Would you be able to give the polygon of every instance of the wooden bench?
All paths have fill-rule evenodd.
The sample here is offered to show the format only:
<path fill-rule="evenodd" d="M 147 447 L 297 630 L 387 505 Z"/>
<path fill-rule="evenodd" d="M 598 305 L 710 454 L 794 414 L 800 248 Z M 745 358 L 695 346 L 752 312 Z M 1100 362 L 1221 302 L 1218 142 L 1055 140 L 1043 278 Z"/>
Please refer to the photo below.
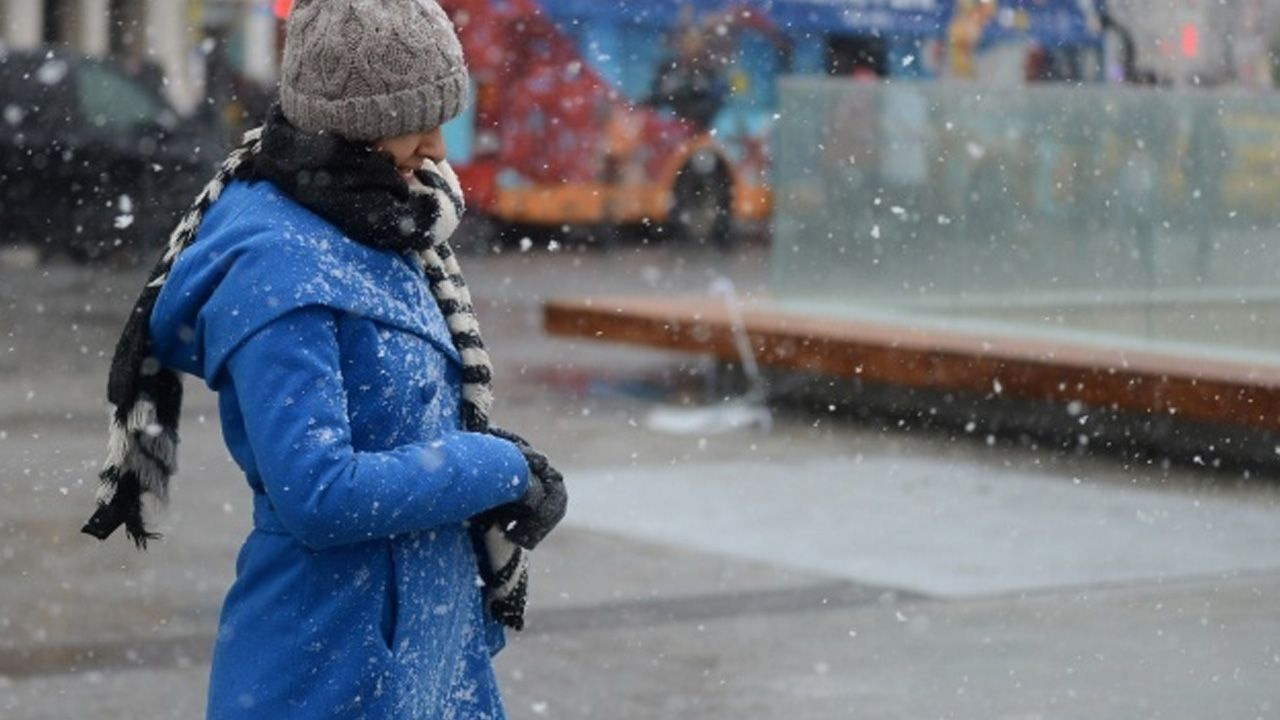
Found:
<path fill-rule="evenodd" d="M 1131 413 L 1169 414 L 1180 419 L 1225 426 L 1243 426 L 1266 432 L 1280 431 L 1280 367 L 1186 357 L 1166 352 L 1125 350 L 1094 345 L 901 326 L 878 322 L 800 314 L 766 302 L 754 302 L 742 308 L 748 335 L 760 366 L 846 378 L 857 378 L 886 385 L 983 394 L 994 393 L 1012 398 L 1065 404 L 1074 402 Z M 739 360 L 727 307 L 716 298 L 611 298 L 550 300 L 544 307 L 544 325 L 549 334 L 707 354 L 731 362 Z"/>

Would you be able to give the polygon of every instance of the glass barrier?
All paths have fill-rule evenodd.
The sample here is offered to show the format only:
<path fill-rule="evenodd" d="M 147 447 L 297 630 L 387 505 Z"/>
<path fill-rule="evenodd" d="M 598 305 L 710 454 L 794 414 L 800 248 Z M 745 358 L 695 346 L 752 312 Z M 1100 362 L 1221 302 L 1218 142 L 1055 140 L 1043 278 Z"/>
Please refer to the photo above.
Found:
<path fill-rule="evenodd" d="M 976 331 L 1067 339 L 1280 364 L 1280 95 L 1103 87 L 996 87 L 943 83 L 862 84 L 851 80 L 795 77 L 782 80 L 775 164 L 774 293 L 781 303 L 806 310 Z"/>

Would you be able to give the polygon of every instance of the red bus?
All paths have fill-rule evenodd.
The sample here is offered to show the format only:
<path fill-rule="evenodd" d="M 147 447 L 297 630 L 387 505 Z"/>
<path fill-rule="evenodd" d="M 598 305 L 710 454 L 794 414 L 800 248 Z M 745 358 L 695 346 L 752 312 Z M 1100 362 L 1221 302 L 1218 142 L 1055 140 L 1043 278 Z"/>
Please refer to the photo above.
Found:
<path fill-rule="evenodd" d="M 619 21 L 658 51 L 647 60 L 648 87 L 627 88 L 618 73 L 606 78 L 611 59 L 634 60 L 621 33 L 597 32 L 617 25 L 599 17 L 601 11 L 619 13 L 614 3 L 599 3 L 551 15 L 546 0 L 441 0 L 460 31 L 476 87 L 474 111 L 455 134 L 454 143 L 465 158 L 457 165 L 476 206 L 501 222 L 584 229 L 639 224 L 658 226 L 689 242 L 728 246 L 733 222 L 763 222 L 771 212 L 765 132 L 745 127 L 728 139 L 716 123 L 734 89 L 734 62 L 745 34 L 766 40 L 777 65 L 784 63 L 790 41 L 763 14 L 741 6 L 698 12 L 692 5 L 665 18 L 655 16 L 663 3 L 649 5 L 647 22 Z"/>

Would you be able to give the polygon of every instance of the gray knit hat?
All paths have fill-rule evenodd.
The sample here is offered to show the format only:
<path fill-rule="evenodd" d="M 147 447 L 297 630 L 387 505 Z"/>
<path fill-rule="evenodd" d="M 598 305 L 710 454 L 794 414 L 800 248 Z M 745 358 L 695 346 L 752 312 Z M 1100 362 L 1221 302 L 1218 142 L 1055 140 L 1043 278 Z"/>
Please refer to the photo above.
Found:
<path fill-rule="evenodd" d="M 410 133 L 431 131 L 461 113 L 466 103 L 469 82 L 462 49 L 451 21 L 435 0 L 299 0 L 288 21 L 281 87 L 281 106 L 288 121 L 308 132 L 330 131 L 349 140 L 370 141 Z"/>

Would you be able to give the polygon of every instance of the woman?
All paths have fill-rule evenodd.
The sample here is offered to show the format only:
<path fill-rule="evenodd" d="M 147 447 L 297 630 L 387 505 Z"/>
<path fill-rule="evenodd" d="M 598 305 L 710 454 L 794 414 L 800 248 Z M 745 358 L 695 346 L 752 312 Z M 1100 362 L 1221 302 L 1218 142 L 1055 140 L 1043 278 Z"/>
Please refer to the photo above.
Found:
<path fill-rule="evenodd" d="M 141 547 L 152 537 L 143 520 L 141 498 L 149 492 L 163 499 L 173 467 L 181 389 L 177 371 L 198 375 L 218 393 L 224 438 L 254 493 L 253 531 L 242 548 L 220 621 L 208 700 L 209 718 L 503 718 L 490 658 L 503 646 L 502 625 L 521 627 L 527 570 L 524 557 L 562 518 L 566 501 L 560 475 L 519 437 L 489 427 L 491 369 L 466 287 L 447 241 L 463 210 L 461 188 L 446 161 L 439 126 L 462 110 L 468 82 L 459 42 L 448 19 L 433 0 L 315 0 L 297 3 L 288 25 L 280 105 L 230 158 L 175 232 L 117 347 L 108 394 L 115 409 L 111 448 L 96 513 L 84 530 L 103 539 L 121 524 Z"/>

